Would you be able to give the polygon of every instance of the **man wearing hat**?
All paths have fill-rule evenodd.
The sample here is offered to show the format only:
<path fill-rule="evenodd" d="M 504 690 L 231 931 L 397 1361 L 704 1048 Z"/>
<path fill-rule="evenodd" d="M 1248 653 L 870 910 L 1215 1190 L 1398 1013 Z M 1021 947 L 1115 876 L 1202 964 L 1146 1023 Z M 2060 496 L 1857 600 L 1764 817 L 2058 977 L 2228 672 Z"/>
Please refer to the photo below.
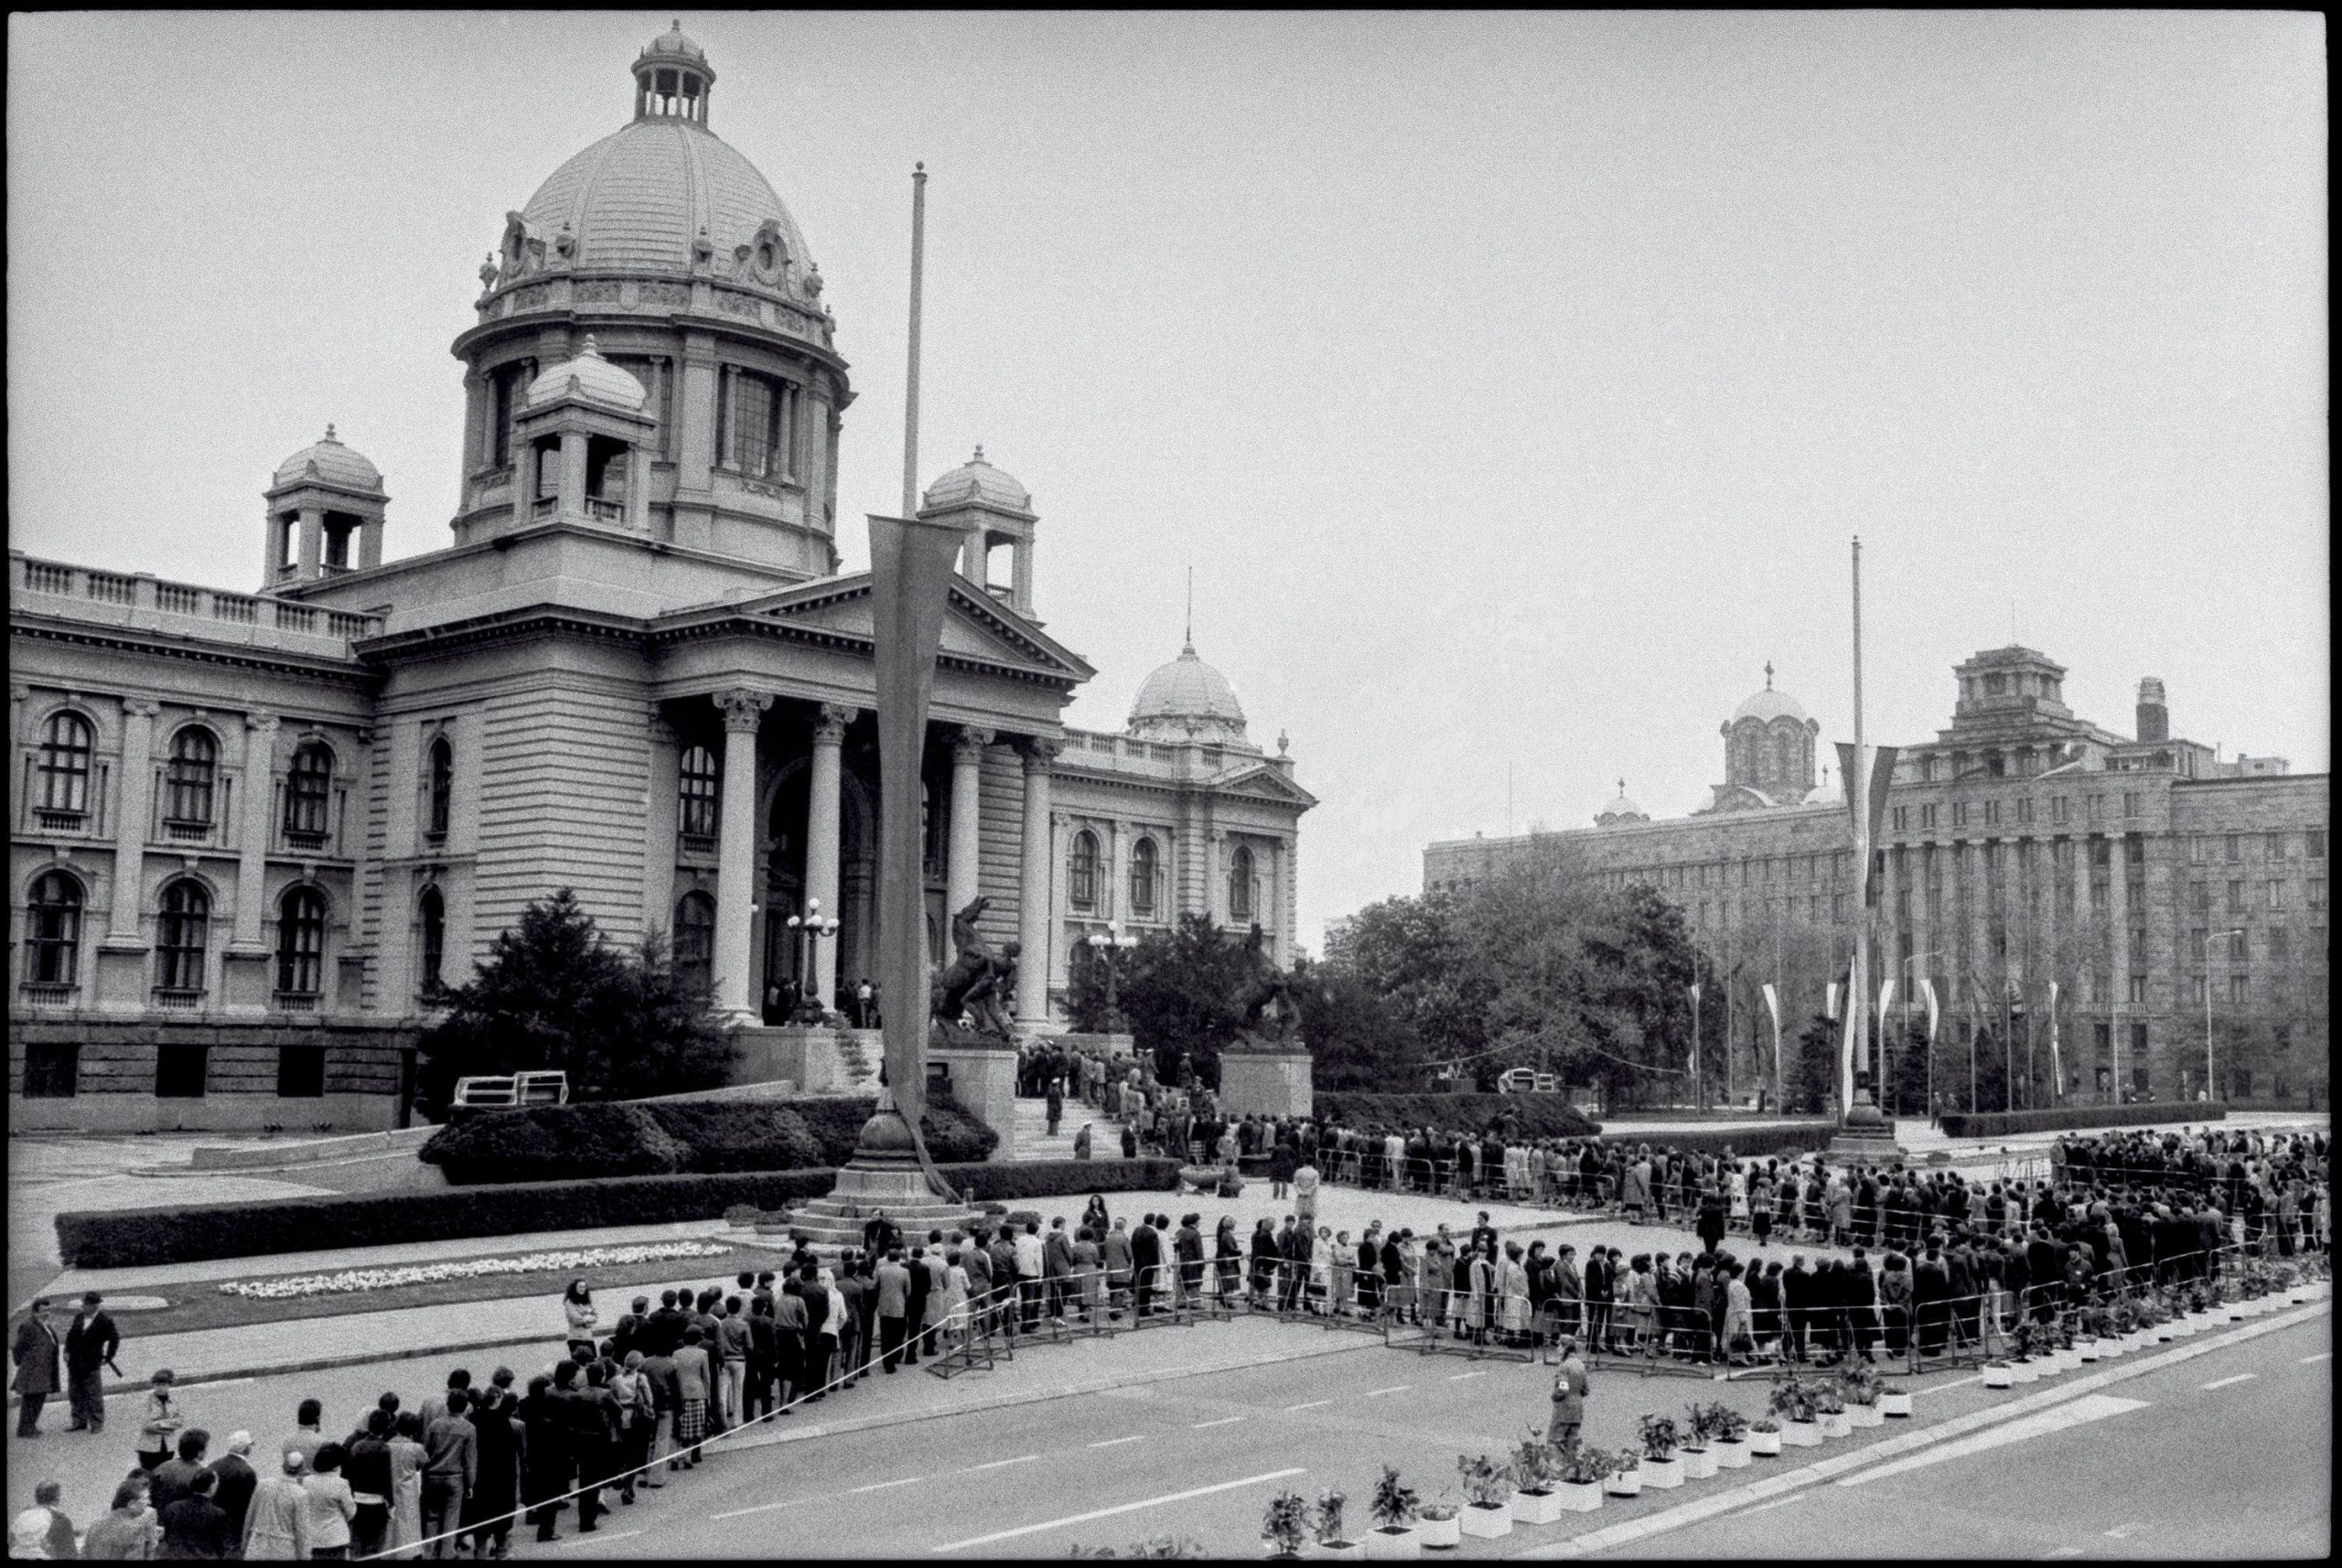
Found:
<path fill-rule="evenodd" d="M 44 1297 L 33 1300 L 27 1318 L 18 1327 L 12 1343 L 12 1359 L 16 1368 L 13 1387 L 21 1399 L 16 1436 L 22 1438 L 38 1437 L 38 1421 L 44 1403 L 59 1387 L 59 1341 L 48 1317 L 48 1300 Z"/>
<path fill-rule="evenodd" d="M 1561 1359 L 1552 1394 L 1552 1415 L 1547 1442 L 1564 1452 L 1577 1445 L 1585 1412 L 1585 1398 L 1590 1391 L 1586 1369 L 1579 1355 L 1576 1337 L 1563 1334 L 1556 1344 Z"/>
<path fill-rule="evenodd" d="M 122 1338 L 112 1317 L 102 1310 L 101 1294 L 91 1289 L 82 1295 L 81 1309 L 67 1331 L 63 1344 L 70 1420 L 68 1430 L 101 1433 L 105 1420 L 101 1371 L 112 1364 Z"/>

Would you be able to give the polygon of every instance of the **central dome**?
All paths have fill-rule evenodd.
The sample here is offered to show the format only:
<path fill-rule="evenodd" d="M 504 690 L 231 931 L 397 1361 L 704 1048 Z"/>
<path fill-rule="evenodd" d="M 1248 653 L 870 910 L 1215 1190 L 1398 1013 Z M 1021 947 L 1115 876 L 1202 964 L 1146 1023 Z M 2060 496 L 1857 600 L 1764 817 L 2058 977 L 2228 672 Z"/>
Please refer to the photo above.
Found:
<path fill-rule="evenodd" d="M 574 244 L 573 265 L 581 271 L 689 276 L 696 241 L 704 231 L 714 254 L 729 260 L 740 247 L 751 246 L 768 220 L 777 226 L 788 263 L 801 270 L 810 264 L 801 234 L 769 183 L 746 157 L 693 121 L 646 117 L 596 142 L 564 163 L 536 191 L 520 215 L 531 231 L 551 238 L 566 231 Z"/>
<path fill-rule="evenodd" d="M 1230 739 L 1242 739 L 1246 722 L 1232 685 L 1220 671 L 1200 660 L 1191 643 L 1184 647 L 1176 660 L 1157 668 L 1142 683 L 1131 711 L 1129 728 L 1133 735 L 1177 735 L 1190 732 Z"/>

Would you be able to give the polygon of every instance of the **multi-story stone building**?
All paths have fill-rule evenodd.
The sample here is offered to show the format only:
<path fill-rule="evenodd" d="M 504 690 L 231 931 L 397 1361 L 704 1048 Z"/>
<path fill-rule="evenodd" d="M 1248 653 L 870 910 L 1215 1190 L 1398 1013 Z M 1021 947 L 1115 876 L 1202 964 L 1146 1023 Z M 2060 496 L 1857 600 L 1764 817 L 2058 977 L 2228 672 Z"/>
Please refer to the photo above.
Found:
<path fill-rule="evenodd" d="M 384 1125 L 404 1111 L 417 1028 L 532 899 L 567 886 L 616 941 L 661 932 L 727 1020 L 754 1027 L 801 984 L 833 1001 L 869 970 L 874 943 L 877 794 L 868 575 L 838 571 L 835 454 L 851 383 L 803 238 L 763 176 L 708 128 L 713 64 L 679 29 L 655 39 L 634 64 L 634 117 L 559 168 L 508 221 L 455 353 L 466 371 L 462 500 L 444 547 L 384 562 L 389 496 L 375 467 L 328 430 L 279 468 L 264 493 L 263 582 L 252 595 L 11 553 L 11 1108 L 19 1126 Z M 1065 730 L 1059 714 L 1090 669 L 1037 618 L 1033 499 L 981 453 L 929 488 L 919 514 L 964 523 L 970 536 L 942 639 L 924 771 L 930 950 L 949 958 L 948 912 L 986 894 L 986 938 L 1024 946 L 1016 1010 L 1029 1029 L 1060 1001 L 1072 944 L 1115 923 L 1138 931 L 1197 909 L 1240 929 L 1257 919 L 1291 952 L 1302 790 L 1284 742 L 1273 758 L 1250 743 L 1231 689 L 1188 648 L 1148 679 L 1121 736 Z M 816 903 L 840 929 L 809 945 L 787 922 Z"/>
<path fill-rule="evenodd" d="M 1980 1036 L 2008 1053 L 2023 1085 L 2028 1049 L 2046 1100 L 2052 1015 L 2068 1096 L 2195 1098 L 2206 1089 L 2208 1027 L 2213 1097 L 2324 1103 L 2327 1081 L 2327 776 L 2291 774 L 2283 757 L 2218 757 L 2215 748 L 2172 735 L 2162 681 L 2141 682 L 2134 737 L 2079 719 L 2061 701 L 2064 669 L 2031 649 L 1982 650 L 1960 666 L 1951 726 L 1898 751 L 1873 893 L 1875 972 L 1896 981 L 1896 1022 L 1928 979 L 1941 1008 L 1938 1048 L 1959 1059 Z M 1704 811 L 1654 822 L 1621 793 L 1587 829 L 1527 838 L 1434 843 L 1424 851 L 1425 891 L 1457 886 L 1532 854 L 1554 854 L 1616 886 L 1649 884 L 1684 909 L 1711 963 L 1705 979 L 1744 1084 L 1771 1059 L 1756 986 L 1776 983 L 1789 1032 L 1821 1008 L 1826 983 L 1843 979 L 1862 903 L 1843 800 L 1810 800 L 1812 722 L 1788 694 L 1772 690 L 1768 684 L 1726 724 L 1727 779 Z"/>

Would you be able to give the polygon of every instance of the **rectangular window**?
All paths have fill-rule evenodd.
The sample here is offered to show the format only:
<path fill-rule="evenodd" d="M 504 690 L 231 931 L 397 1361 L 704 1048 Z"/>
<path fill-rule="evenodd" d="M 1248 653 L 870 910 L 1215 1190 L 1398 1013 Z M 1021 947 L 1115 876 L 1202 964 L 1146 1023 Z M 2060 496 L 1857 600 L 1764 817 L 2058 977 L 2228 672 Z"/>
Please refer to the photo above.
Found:
<path fill-rule="evenodd" d="M 78 1042 L 28 1042 L 26 1050 L 22 1092 L 26 1098 L 71 1098 L 78 1093 Z"/>
<path fill-rule="evenodd" d="M 2272 1075 L 2272 1094 L 2274 1099 L 2281 1101 L 2290 1100 L 2291 1096 L 2289 1084 L 2285 1075 L 2281 1072 Z"/>
<path fill-rule="evenodd" d="M 2208 839 L 2204 835 L 2190 835 L 2188 843 L 2190 863 L 2196 865 L 2205 865 L 2208 858 Z"/>
<path fill-rule="evenodd" d="M 2211 908 L 2209 883 L 2197 882 L 2191 885 L 2190 895 L 2190 907 L 2197 914 L 2208 914 Z"/>
<path fill-rule="evenodd" d="M 2132 973 L 2128 980 L 2128 1002 L 2134 1005 L 2145 1005 L 2147 999 L 2147 976 L 2143 973 Z"/>
<path fill-rule="evenodd" d="M 2018 822 L 2023 824 L 2029 824 L 2035 822 L 2035 801 L 2029 797 L 2020 799 L 2016 803 Z"/>
<path fill-rule="evenodd" d="M 2147 929 L 2143 926 L 2131 926 L 2129 929 L 2130 950 L 2139 961 L 2144 961 L 2147 945 Z"/>
<path fill-rule="evenodd" d="M 1955 828 L 1966 825 L 1968 814 L 1967 802 L 1955 800 L 1952 804 L 1951 824 Z"/>
<path fill-rule="evenodd" d="M 2103 793 L 2093 793 L 2088 797 L 2088 815 L 2093 820 L 2102 819 L 2105 815 L 2105 797 Z"/>
<path fill-rule="evenodd" d="M 2151 1096 L 2151 1090 L 2148 1067 L 2144 1060 L 2134 1058 L 2132 1072 L 2132 1084 L 2133 1094 L 2141 1099 Z M 2145 1049 L 2144 1026 L 2133 1026 L 2133 1050 L 2143 1056 Z"/>
<path fill-rule="evenodd" d="M 156 1094 L 158 1098 L 199 1098 L 204 1095 L 208 1053 L 208 1047 L 203 1044 L 161 1044 L 157 1048 Z"/>
<path fill-rule="evenodd" d="M 2267 908 L 2272 910 L 2283 910 L 2285 907 L 2285 894 L 2286 885 L 2283 880 L 2273 879 L 2266 884 Z"/>
<path fill-rule="evenodd" d="M 2231 863 L 2241 860 L 2241 834 L 2230 832 L 2225 835 L 2225 859 Z"/>
<path fill-rule="evenodd" d="M 1842 893 L 1832 896 L 1832 914 L 1834 920 L 1843 921 L 1847 917 L 1847 895 Z"/>
<path fill-rule="evenodd" d="M 2190 935 L 2190 953 L 2193 961 L 2200 964 L 2207 961 L 2208 954 L 2208 934 L 2207 928 L 2192 929 Z"/>
<path fill-rule="evenodd" d="M 277 1096 L 285 1099 L 319 1099 L 325 1091 L 325 1048 L 317 1047 L 285 1046 L 279 1047 L 277 1066 Z"/>
<path fill-rule="evenodd" d="M 2068 798 L 2063 795 L 2051 798 L 2052 822 L 2058 824 L 2067 823 L 2069 820 L 2069 806 Z"/>
<path fill-rule="evenodd" d="M 2231 962 L 2241 963 L 2249 961 L 2250 955 L 2249 941 L 2249 931 L 2243 929 L 2238 929 L 2228 933 L 2226 941 L 2227 956 Z"/>
<path fill-rule="evenodd" d="M 2270 832 L 2265 835 L 2265 857 L 2272 862 L 2282 862 L 2285 857 L 2285 835 L 2281 832 Z"/>
<path fill-rule="evenodd" d="M 732 377 L 735 402 L 730 455 L 732 465 L 746 476 L 763 478 L 782 478 L 790 473 L 787 411 L 790 391 L 787 382 L 748 371 L 736 371 Z"/>
<path fill-rule="evenodd" d="M 2272 1044 L 2274 1050 L 2282 1052 L 2289 1050 L 2292 1043 L 2293 1032 L 2291 1024 L 2280 1023 L 2273 1026 L 2272 1033 Z"/>
<path fill-rule="evenodd" d="M 2127 791 L 2123 795 L 2124 817 L 2129 818 L 2136 818 L 2143 814 L 2143 792 Z"/>
<path fill-rule="evenodd" d="M 2191 998 L 2195 1005 L 2200 1008 L 2208 1003 L 2208 977 L 2202 974 L 2197 974 L 2191 977 L 2189 991 Z"/>
<path fill-rule="evenodd" d="M 2282 962 L 2290 961 L 2290 930 L 2282 927 L 2270 929 L 2265 938 L 2268 956 L 2272 961 Z"/>
<path fill-rule="evenodd" d="M 1893 808 L 1893 828 L 1898 832 L 1908 831 L 1908 808 L 1900 806 Z"/>
<path fill-rule="evenodd" d="M 1983 821 L 1988 825 L 1997 825 L 2000 821 L 2000 801 L 1996 800 L 1988 800 L 1983 804 Z"/>
<path fill-rule="evenodd" d="M 2326 881 L 2321 877 L 2313 877 L 2305 880 L 2305 906 L 2311 910 L 2323 910 L 2326 907 Z"/>
<path fill-rule="evenodd" d="M 2145 842 L 2143 836 L 2130 835 L 2124 838 L 2126 864 L 2134 866 L 2143 866 L 2145 856 Z M 2132 875 L 2135 880 L 2141 873 L 2135 871 Z"/>
<path fill-rule="evenodd" d="M 1938 827 L 1938 807 L 1933 804 L 1924 804 L 1920 809 L 1921 827 L 1923 831 L 1932 831 Z"/>
<path fill-rule="evenodd" d="M 2243 973 L 2231 973 L 2229 977 L 2229 1003 L 2232 1005 L 2243 1005 L 2249 1001 L 2249 976 Z"/>
<path fill-rule="evenodd" d="M 2101 873 L 2092 875 L 2090 881 L 2090 909 L 2092 913 L 2103 912 L 2111 904 L 2111 887 L 2109 876 Z"/>
<path fill-rule="evenodd" d="M 2305 857 L 2314 860 L 2323 860 L 2326 855 L 2326 830 L 2312 829 L 2304 832 Z"/>
<path fill-rule="evenodd" d="M 2227 911 L 2232 914 L 2242 914 L 2245 910 L 2244 882 L 2239 879 L 2229 881 L 2227 885 Z"/>
<path fill-rule="evenodd" d="M 2095 869 L 2111 866 L 2111 847 L 2110 842 L 2102 838 L 2093 838 L 2090 843 L 2090 863 Z"/>

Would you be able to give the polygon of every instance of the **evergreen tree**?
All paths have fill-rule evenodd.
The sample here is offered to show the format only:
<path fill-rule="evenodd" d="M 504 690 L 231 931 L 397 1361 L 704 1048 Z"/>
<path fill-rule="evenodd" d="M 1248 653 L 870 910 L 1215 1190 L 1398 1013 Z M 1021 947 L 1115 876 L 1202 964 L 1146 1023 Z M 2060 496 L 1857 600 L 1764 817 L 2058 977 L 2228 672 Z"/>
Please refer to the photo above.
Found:
<path fill-rule="evenodd" d="M 1154 1053 L 1158 1075 L 1169 1079 L 1182 1052 L 1191 1055 L 1200 1083 L 1218 1084 L 1219 1050 L 1236 1036 L 1243 1017 L 1235 998 L 1250 976 L 1241 944 L 1220 932 L 1205 914 L 1189 912 L 1168 931 L 1149 932 L 1125 961 L 1117 999 L 1138 1049 Z"/>

